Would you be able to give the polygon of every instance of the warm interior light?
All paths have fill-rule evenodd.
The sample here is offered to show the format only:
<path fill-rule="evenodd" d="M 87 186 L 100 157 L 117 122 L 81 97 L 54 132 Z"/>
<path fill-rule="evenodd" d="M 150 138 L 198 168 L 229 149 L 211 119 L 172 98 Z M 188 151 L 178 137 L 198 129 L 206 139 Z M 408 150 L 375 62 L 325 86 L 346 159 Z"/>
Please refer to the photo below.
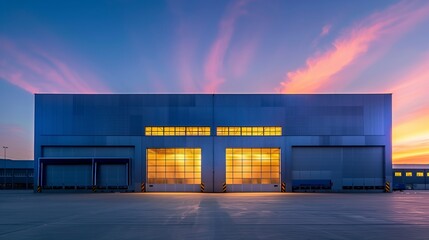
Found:
<path fill-rule="evenodd" d="M 243 127 L 239 127 L 233 126 L 235 127 L 217 127 L 216 132 L 217 136 L 281 136 L 282 134 L 282 127 L 247 127 L 249 126 Z"/>
<path fill-rule="evenodd" d="M 226 148 L 226 184 L 279 184 L 280 180 L 280 148 Z"/>
<path fill-rule="evenodd" d="M 147 172 L 148 184 L 201 184 L 201 149 L 197 148 L 158 148 L 156 149 L 147 149 Z"/>
<path fill-rule="evenodd" d="M 164 126 L 159 127 L 155 127 L 151 126 L 152 127 L 145 127 L 145 136 L 210 136 L 210 127 L 185 127 L 179 126 L 171 127 L 173 126 L 163 127 Z"/>

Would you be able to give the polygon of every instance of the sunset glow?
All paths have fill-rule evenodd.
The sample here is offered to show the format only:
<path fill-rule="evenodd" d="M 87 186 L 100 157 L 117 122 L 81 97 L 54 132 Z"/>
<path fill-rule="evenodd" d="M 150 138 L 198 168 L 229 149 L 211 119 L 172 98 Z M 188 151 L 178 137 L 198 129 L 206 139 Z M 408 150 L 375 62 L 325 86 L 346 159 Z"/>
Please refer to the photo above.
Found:
<path fill-rule="evenodd" d="M 33 93 L 393 93 L 393 163 L 429 163 L 429 14 L 429 2 L 424 0 L 339 1 L 307 2 L 242 0 L 232 1 L 173 1 L 115 1 L 107 3 L 79 1 L 56 3 L 49 1 L 4 1 L 0 3 L 0 100 L 1 104 L 0 133 L 0 145 L 8 147 L 8 159 L 33 159 Z"/>

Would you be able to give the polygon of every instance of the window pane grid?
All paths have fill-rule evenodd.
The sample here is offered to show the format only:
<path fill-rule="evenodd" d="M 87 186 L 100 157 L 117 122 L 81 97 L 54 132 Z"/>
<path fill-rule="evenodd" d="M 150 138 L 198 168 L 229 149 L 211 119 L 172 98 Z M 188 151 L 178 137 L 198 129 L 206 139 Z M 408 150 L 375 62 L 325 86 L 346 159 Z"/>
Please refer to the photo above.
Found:
<path fill-rule="evenodd" d="M 279 167 L 280 159 L 280 149 L 270 148 L 226 148 L 226 184 L 279 184 L 280 180 L 280 165 Z"/>
<path fill-rule="evenodd" d="M 210 131 L 210 127 L 145 127 L 145 135 L 148 136 L 210 136 L 211 132 Z"/>
<path fill-rule="evenodd" d="M 201 184 L 201 149 L 197 148 L 165 148 L 163 149 L 147 149 L 147 172 L 148 184 Z"/>
<path fill-rule="evenodd" d="M 217 136 L 281 136 L 282 134 L 282 127 L 217 127 L 216 132 Z"/>

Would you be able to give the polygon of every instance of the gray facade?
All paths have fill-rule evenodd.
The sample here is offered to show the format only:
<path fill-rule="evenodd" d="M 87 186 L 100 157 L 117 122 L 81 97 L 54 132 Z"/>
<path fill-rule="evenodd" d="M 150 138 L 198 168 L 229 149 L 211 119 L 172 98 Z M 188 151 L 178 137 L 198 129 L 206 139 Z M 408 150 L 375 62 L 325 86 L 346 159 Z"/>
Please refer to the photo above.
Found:
<path fill-rule="evenodd" d="M 97 190 L 121 189 L 127 191 L 175 191 L 200 191 L 200 184 L 160 184 L 148 184 L 148 149 L 192 148 L 201 150 L 201 181 L 204 185 L 204 192 L 223 192 L 225 183 L 227 191 L 281 191 L 283 183 L 286 191 L 382 191 L 386 182 L 392 182 L 391 145 L 392 107 L 391 94 L 328 94 L 324 95 L 302 94 L 295 95 L 271 94 L 106 94 L 99 95 L 64 94 L 35 94 L 35 190 L 39 185 L 44 189 L 88 189 L 94 186 Z M 253 149 L 257 148 L 278 149 L 280 154 L 279 183 L 258 183 L 226 184 L 227 160 L 227 149 Z M 145 127 L 175 127 L 210 127 L 210 134 L 201 136 L 147 136 Z M 281 127 L 281 135 L 242 136 L 219 136 L 217 127 L 268 127 Z"/>

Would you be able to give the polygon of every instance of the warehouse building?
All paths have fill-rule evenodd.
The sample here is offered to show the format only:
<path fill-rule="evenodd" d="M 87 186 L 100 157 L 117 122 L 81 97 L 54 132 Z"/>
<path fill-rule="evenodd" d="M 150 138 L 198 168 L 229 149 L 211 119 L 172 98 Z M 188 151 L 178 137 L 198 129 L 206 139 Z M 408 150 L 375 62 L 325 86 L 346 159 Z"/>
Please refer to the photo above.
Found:
<path fill-rule="evenodd" d="M 34 174 L 33 175 L 34 170 L 33 165 L 34 167 L 34 160 L 20 160 L 0 159 L 0 190 L 21 189 L 32 189 L 34 188 L 33 184 Z"/>
<path fill-rule="evenodd" d="M 429 164 L 393 164 L 393 190 L 429 190 Z"/>
<path fill-rule="evenodd" d="M 391 94 L 299 94 L 295 95 L 275 94 L 35 94 L 35 190 L 43 191 L 58 190 L 107 191 L 229 192 L 332 191 L 384 191 L 386 182 L 392 182 L 391 145 Z"/>

